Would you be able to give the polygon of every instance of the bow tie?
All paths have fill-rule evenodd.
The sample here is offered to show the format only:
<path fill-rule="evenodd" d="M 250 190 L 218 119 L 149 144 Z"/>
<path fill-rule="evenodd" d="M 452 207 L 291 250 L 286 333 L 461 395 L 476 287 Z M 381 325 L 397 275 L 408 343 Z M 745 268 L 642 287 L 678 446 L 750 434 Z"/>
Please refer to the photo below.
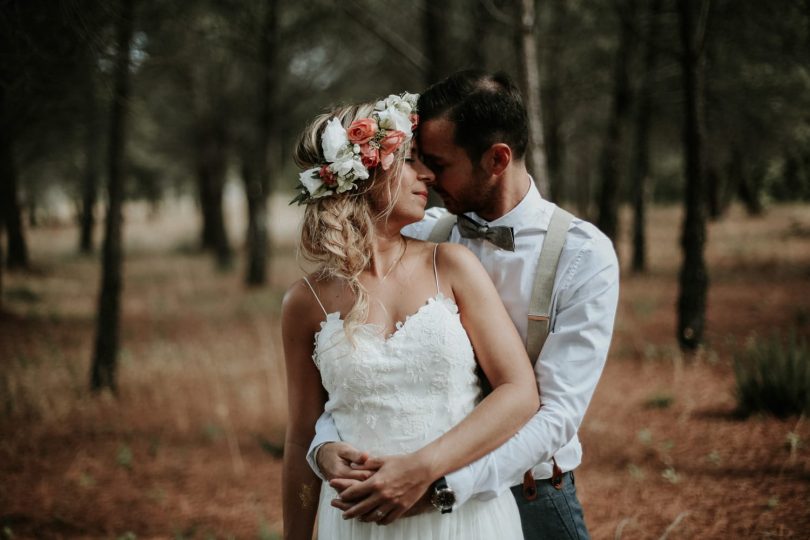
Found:
<path fill-rule="evenodd" d="M 464 215 L 459 215 L 457 223 L 461 236 L 465 238 L 482 238 L 505 250 L 514 251 L 514 233 L 512 227 L 500 226 L 491 227 L 485 224 L 481 224 L 470 218 Z"/>

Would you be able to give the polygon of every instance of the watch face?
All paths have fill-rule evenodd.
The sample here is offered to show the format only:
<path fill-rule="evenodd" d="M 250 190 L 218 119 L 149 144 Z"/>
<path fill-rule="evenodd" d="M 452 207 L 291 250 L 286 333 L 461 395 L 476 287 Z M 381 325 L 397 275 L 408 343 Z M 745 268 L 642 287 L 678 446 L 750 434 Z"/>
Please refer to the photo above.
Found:
<path fill-rule="evenodd" d="M 433 499 L 433 504 L 437 507 L 441 509 L 452 508 L 455 502 L 455 495 L 453 491 L 448 488 L 435 491 Z"/>

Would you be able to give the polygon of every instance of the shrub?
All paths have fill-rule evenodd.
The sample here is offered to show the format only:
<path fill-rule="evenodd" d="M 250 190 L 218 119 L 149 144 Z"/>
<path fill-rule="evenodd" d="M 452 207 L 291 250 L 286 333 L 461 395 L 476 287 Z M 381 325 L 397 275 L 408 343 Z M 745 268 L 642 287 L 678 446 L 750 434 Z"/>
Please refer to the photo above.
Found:
<path fill-rule="evenodd" d="M 806 337 L 797 337 L 796 332 L 791 330 L 786 338 L 775 335 L 769 338 L 755 340 L 744 350 L 736 354 L 734 359 L 735 389 L 739 412 L 745 415 L 760 411 L 783 417 L 795 414 L 810 413 L 810 349 Z"/>

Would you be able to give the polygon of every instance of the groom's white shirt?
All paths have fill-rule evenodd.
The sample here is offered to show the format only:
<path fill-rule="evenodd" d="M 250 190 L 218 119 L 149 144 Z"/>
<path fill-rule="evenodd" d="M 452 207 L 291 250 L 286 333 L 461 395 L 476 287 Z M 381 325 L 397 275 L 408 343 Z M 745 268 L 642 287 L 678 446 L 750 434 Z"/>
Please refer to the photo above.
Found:
<path fill-rule="evenodd" d="M 534 368 L 540 392 L 541 407 L 532 419 L 514 436 L 502 446 L 475 462 L 448 475 L 447 480 L 460 505 L 471 497 L 489 499 L 520 483 L 526 470 L 532 467 L 535 479 L 551 478 L 553 455 L 563 472 L 575 469 L 581 462 L 582 450 L 577 432 L 602 372 L 610 344 L 619 290 L 619 269 L 615 251 L 609 239 L 590 223 L 575 218 L 569 228 L 556 275 L 552 298 L 551 330 Z M 538 258 L 555 205 L 541 197 L 532 181 L 528 192 L 518 206 L 490 223 L 473 213 L 466 214 L 476 221 L 493 226 L 513 226 L 515 237 L 515 252 L 502 250 L 484 239 L 463 239 L 455 226 L 449 241 L 464 245 L 476 254 L 490 276 L 525 344 L 528 324 L 528 307 Z M 311 467 L 323 479 L 315 460 L 317 448 L 327 442 L 339 441 L 340 437 L 330 415 L 325 412 L 316 423 L 316 435 L 306 457 Z M 431 208 L 424 219 L 403 229 L 404 235 L 426 240 L 438 218 L 445 214 L 445 209 Z"/>

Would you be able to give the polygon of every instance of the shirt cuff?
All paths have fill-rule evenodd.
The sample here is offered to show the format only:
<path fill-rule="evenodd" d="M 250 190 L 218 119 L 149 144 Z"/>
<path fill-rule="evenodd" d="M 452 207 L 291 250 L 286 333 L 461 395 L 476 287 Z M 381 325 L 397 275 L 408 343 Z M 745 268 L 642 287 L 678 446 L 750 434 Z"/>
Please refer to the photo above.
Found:
<path fill-rule="evenodd" d="M 474 470 L 468 465 L 445 476 L 448 486 L 454 492 L 456 500 L 456 506 L 459 506 L 471 498 L 474 489 L 475 479 Z"/>
<path fill-rule="evenodd" d="M 328 442 L 323 442 L 311 449 L 307 455 L 307 461 L 313 471 L 321 480 L 326 481 L 327 480 L 320 470 L 317 464 L 317 458 L 319 450 Z"/>

